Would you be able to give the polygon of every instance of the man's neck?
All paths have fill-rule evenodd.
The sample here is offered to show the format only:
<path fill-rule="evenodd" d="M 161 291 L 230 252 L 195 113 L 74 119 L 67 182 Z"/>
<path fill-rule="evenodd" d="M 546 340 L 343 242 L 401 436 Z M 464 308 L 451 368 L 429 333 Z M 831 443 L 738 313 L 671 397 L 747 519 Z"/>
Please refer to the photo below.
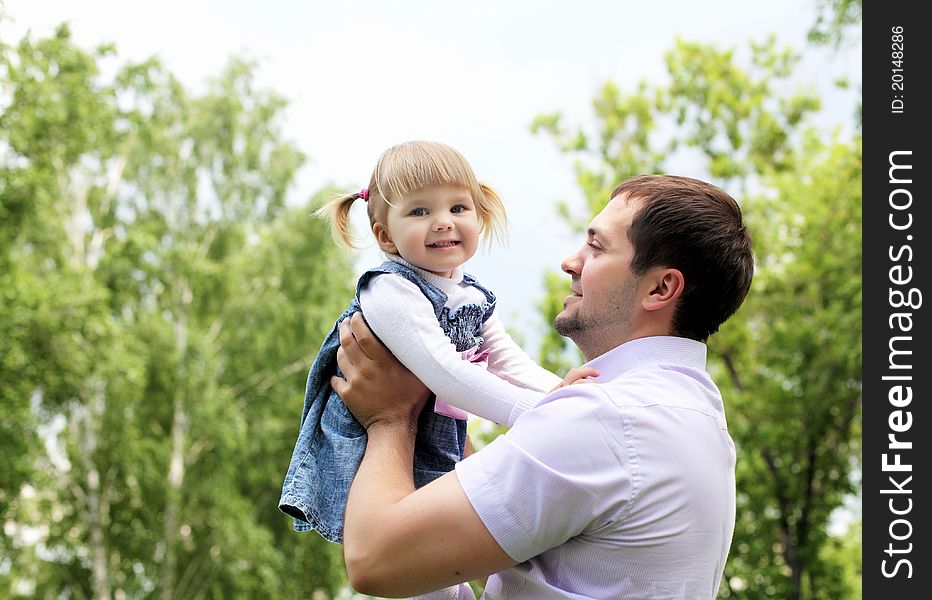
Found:
<path fill-rule="evenodd" d="M 670 326 L 663 327 L 653 326 L 651 327 L 642 327 L 635 331 L 622 335 L 611 336 L 607 335 L 599 336 L 599 339 L 587 340 L 574 340 L 577 346 L 582 353 L 586 360 L 588 362 L 624 344 L 633 340 L 647 337 L 664 336 L 668 336 L 672 335 Z"/>

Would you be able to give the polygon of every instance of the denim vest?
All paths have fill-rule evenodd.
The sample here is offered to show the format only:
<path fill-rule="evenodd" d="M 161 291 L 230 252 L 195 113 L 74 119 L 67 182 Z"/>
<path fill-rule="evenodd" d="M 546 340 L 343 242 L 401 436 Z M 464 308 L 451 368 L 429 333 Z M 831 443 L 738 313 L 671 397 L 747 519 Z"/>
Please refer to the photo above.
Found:
<path fill-rule="evenodd" d="M 349 489 L 363 456 L 367 442 L 366 431 L 355 419 L 328 383 L 332 375 L 342 375 L 336 361 L 339 338 L 338 326 L 346 318 L 360 310 L 359 293 L 373 277 L 383 274 L 396 274 L 415 284 L 431 302 L 440 326 L 460 352 L 482 344 L 480 333 L 483 324 L 493 313 L 496 301 L 494 295 L 466 274 L 462 281 L 480 290 L 486 297 L 486 303 L 464 305 L 452 311 L 445 306 L 447 295 L 408 266 L 389 261 L 366 272 L 357 281 L 356 295 L 325 340 L 309 372 L 299 434 L 284 482 L 279 509 L 294 518 L 295 531 L 315 531 L 331 542 L 342 543 L 344 514 Z M 432 395 L 419 418 L 414 454 L 414 482 L 418 488 L 450 471 L 462 457 L 466 436 L 466 422 L 435 413 Z"/>

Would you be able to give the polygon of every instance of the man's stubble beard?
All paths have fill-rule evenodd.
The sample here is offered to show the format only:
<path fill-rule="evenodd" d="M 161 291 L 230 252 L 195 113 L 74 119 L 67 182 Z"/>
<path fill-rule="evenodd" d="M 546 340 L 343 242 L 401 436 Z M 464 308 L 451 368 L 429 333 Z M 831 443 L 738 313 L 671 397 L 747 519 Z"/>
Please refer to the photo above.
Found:
<path fill-rule="evenodd" d="M 554 330 L 559 334 L 572 340 L 583 353 L 588 356 L 587 352 L 597 352 L 607 345 L 612 347 L 619 341 L 612 339 L 606 339 L 606 336 L 615 337 L 619 331 L 624 332 L 630 330 L 633 325 L 633 315 L 634 303 L 640 282 L 640 277 L 627 281 L 619 287 L 616 293 L 617 304 L 613 308 L 600 315 L 583 315 L 582 306 L 577 306 L 574 312 L 566 315 L 566 308 L 557 315 L 553 322 Z"/>
<path fill-rule="evenodd" d="M 562 336 L 572 339 L 574 334 L 585 329 L 583 321 L 579 314 L 578 309 L 574 314 L 564 316 L 565 309 L 554 318 L 553 326 L 556 332 Z"/>

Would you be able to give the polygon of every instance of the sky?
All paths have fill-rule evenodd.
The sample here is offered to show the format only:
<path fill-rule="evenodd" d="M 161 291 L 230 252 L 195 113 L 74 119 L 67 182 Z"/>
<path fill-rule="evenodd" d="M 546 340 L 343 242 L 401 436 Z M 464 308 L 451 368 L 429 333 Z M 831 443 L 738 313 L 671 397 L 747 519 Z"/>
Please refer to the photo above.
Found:
<path fill-rule="evenodd" d="M 157 56 L 192 91 L 202 90 L 206 78 L 217 75 L 233 54 L 258 62 L 257 83 L 281 93 L 289 102 L 284 131 L 309 157 L 289 196 L 289 203 L 300 204 L 328 183 L 354 192 L 367 182 L 378 155 L 389 146 L 410 139 L 436 139 L 457 148 L 472 165 L 479 179 L 495 187 L 504 199 L 509 218 L 507 245 L 479 251 L 465 269 L 497 295 L 500 315 L 533 355 L 544 323 L 537 313 L 545 270 L 558 271 L 561 260 L 583 242 L 555 214 L 559 199 L 576 208 L 583 206 L 569 157 L 562 156 L 548 137 L 532 135 L 528 127 L 536 114 L 561 111 L 567 124 L 592 123 L 591 99 L 608 79 L 630 91 L 640 80 L 663 83 L 663 56 L 678 38 L 742 50 L 774 33 L 780 43 L 806 52 L 797 73 L 798 83 L 818 89 L 825 102 L 822 119 L 829 125 L 850 123 L 854 107 L 853 95 L 831 92 L 831 81 L 841 74 L 860 82 L 860 48 L 839 53 L 806 49 L 805 34 L 816 18 L 815 0 L 705 0 L 660 0 L 651 2 L 622 0 L 532 0 L 463 2 L 367 0 L 349 2 L 212 0 L 119 0 L 0 0 L 6 11 L 0 34 L 9 43 L 28 32 L 45 37 L 62 21 L 70 22 L 75 41 L 87 48 L 113 41 L 121 62 Z M 357 272 L 381 261 L 375 247 L 357 253 Z M 366 239 L 367 220 L 360 205 L 351 213 L 360 238 Z M 684 164 L 679 174 L 703 177 L 702 165 Z"/>

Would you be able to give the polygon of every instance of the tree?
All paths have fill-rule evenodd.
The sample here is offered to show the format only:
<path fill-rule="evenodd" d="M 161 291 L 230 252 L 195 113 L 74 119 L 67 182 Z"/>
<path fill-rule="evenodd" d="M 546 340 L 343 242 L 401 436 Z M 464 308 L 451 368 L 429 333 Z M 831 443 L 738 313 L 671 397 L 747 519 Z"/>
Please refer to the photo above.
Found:
<path fill-rule="evenodd" d="M 806 140 L 797 166 L 769 179 L 771 195 L 756 197 L 747 215 L 754 234 L 758 272 L 742 316 L 709 342 L 718 357 L 716 380 L 728 392 L 730 428 L 739 449 L 738 478 L 738 521 L 726 577 L 738 598 L 768 594 L 791 598 L 836 598 L 830 591 L 839 587 L 837 565 L 827 563 L 821 553 L 832 543 L 826 530 L 829 516 L 855 488 L 850 475 L 859 458 L 861 387 L 860 321 L 861 309 L 861 150 L 859 138 L 853 144 L 825 143 L 812 136 Z"/>
<path fill-rule="evenodd" d="M 17 565 L 2 584 L 45 598 L 64 590 L 77 597 L 298 597 L 317 589 L 332 593 L 342 581 L 336 547 L 291 532 L 289 520 L 277 510 L 278 495 L 298 426 L 305 373 L 318 346 L 352 291 L 348 261 L 330 243 L 326 227 L 308 217 L 309 207 L 285 209 L 285 195 L 304 156 L 280 133 L 285 100 L 253 85 L 254 64 L 234 59 L 203 95 L 193 96 L 155 60 L 120 66 L 112 79 L 102 78 L 100 64 L 115 60 L 114 49 L 104 46 L 89 53 L 76 46 L 64 25 L 51 38 L 1 48 L 0 257 L 6 293 L 0 309 L 3 358 L 0 362 L 3 447 L 21 458 L 2 474 L 4 521 L 15 523 L 12 543 L 0 549 L 0 560 Z M 302 578 L 281 577 L 287 570 L 302 573 Z"/>
<path fill-rule="evenodd" d="M 860 26 L 862 20 L 863 0 L 817 0 L 818 10 L 817 19 L 810 30 L 808 36 L 810 42 L 815 44 L 832 46 L 838 48 L 845 39 L 849 39 L 849 30 Z"/>
<path fill-rule="evenodd" d="M 705 171 L 737 194 L 758 184 L 761 171 L 780 167 L 790 152 L 797 128 L 806 116 L 818 108 L 818 100 L 804 92 L 780 98 L 773 89 L 785 84 L 799 58 L 788 51 L 779 51 L 773 38 L 764 44 L 751 46 L 751 70 L 742 69 L 735 61 L 734 50 L 719 50 L 715 47 L 681 41 L 666 56 L 670 85 L 653 87 L 642 81 L 633 93 L 624 93 L 613 81 L 606 82 L 593 102 L 596 131 L 564 126 L 559 112 L 537 116 L 530 127 L 533 133 L 547 133 L 564 153 L 573 156 L 577 180 L 587 205 L 579 216 L 574 216 L 564 202 L 558 206 L 558 212 L 576 231 L 583 231 L 590 218 L 606 205 L 614 185 L 632 175 L 667 171 L 666 163 L 686 160 L 697 165 L 695 171 Z M 549 327 L 543 343 L 547 353 L 540 362 L 549 368 L 561 367 L 552 357 L 567 349 L 566 341 Z M 547 298 L 563 297 L 568 284 L 549 280 Z M 544 300 L 545 314 L 548 324 L 563 305 L 555 300 Z"/>
<path fill-rule="evenodd" d="M 746 304 L 710 341 L 710 367 L 728 403 L 730 430 L 738 448 L 738 522 L 721 592 L 723 597 L 825 598 L 825 589 L 838 589 L 838 574 L 820 553 L 830 541 L 825 531 L 829 514 L 853 488 L 849 475 L 858 462 L 860 391 L 860 133 L 850 141 L 822 142 L 807 120 L 819 107 L 818 99 L 807 93 L 784 93 L 798 59 L 793 52 L 778 49 L 773 39 L 751 46 L 750 67 L 741 67 L 734 51 L 680 41 L 666 56 L 668 85 L 641 84 L 628 94 L 609 81 L 594 101 L 596 131 L 562 125 L 560 114 L 538 116 L 531 130 L 548 134 L 566 154 L 571 154 L 588 209 L 579 219 L 571 219 L 565 204 L 559 211 L 578 229 L 606 204 L 613 186 L 627 177 L 646 172 L 668 172 L 670 164 L 689 165 L 690 174 L 716 182 L 740 200 L 755 241 L 757 274 Z M 541 363 L 554 366 L 563 341 L 550 330 Z M 549 323 L 565 291 L 552 292 L 542 303 Z"/>

